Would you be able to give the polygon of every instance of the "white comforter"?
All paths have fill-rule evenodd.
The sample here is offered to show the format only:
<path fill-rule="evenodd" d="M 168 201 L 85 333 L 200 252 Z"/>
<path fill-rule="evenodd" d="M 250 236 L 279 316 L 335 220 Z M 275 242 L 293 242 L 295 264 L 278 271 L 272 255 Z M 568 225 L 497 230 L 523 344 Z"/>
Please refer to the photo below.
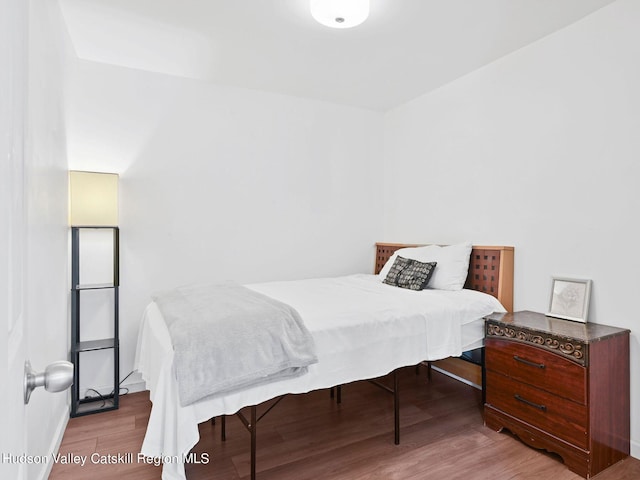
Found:
<path fill-rule="evenodd" d="M 353 275 L 344 277 L 247 285 L 252 289 L 292 306 L 300 313 L 316 344 L 319 363 L 310 366 L 307 374 L 297 378 L 287 379 L 233 393 L 223 397 L 202 400 L 186 407 L 180 407 L 175 379 L 172 374 L 173 351 L 167 329 L 156 305 L 151 303 L 143 316 L 136 355 L 136 367 L 142 374 L 151 393 L 153 406 L 142 450 L 143 454 L 154 457 L 167 457 L 163 467 L 162 480 L 185 479 L 184 466 L 179 457 L 187 453 L 199 441 L 198 424 L 214 416 L 234 413 L 243 407 L 260 403 L 286 393 L 303 393 L 344 383 L 381 376 L 403 366 L 414 365 L 425 360 L 435 360 L 459 355 L 473 343 L 476 347 L 483 336 L 471 340 L 463 337 L 464 327 L 495 311 L 505 311 L 494 297 L 473 290 L 450 291 L 432 290 L 412 291 L 383 284 L 376 275 Z"/>

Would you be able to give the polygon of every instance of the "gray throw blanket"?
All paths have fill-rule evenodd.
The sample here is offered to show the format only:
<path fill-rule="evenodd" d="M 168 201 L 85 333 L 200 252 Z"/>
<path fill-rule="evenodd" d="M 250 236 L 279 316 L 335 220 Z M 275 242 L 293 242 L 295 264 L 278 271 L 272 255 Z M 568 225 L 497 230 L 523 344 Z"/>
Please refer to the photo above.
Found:
<path fill-rule="evenodd" d="M 314 343 L 299 314 L 290 306 L 242 286 L 233 284 L 199 284 L 179 288 L 154 296 L 167 324 L 174 348 L 174 370 L 177 381 L 181 406 L 186 406 L 203 398 L 257 385 L 279 379 L 301 375 L 307 371 L 307 366 L 317 362 Z"/>

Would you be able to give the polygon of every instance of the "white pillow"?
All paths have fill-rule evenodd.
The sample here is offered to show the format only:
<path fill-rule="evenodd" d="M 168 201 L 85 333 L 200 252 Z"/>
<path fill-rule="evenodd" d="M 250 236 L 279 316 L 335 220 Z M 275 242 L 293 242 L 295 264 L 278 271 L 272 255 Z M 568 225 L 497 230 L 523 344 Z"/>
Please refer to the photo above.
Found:
<path fill-rule="evenodd" d="M 412 247 L 399 249 L 392 255 L 381 270 L 379 276 L 381 281 L 385 279 L 398 254 L 406 258 L 415 260 L 426 263 L 431 262 L 437 262 L 434 272 L 426 288 L 445 290 L 461 290 L 464 286 L 467 277 L 471 251 L 472 247 L 472 243 L 464 243 L 455 245 L 445 246 L 432 245 L 421 247 Z"/>

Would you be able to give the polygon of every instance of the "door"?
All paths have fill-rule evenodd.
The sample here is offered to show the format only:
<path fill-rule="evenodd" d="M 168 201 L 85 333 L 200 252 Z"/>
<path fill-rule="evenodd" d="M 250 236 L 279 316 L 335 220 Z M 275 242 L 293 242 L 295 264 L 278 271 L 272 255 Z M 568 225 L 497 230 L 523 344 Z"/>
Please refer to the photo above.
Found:
<path fill-rule="evenodd" d="M 24 291 L 26 264 L 25 229 L 24 161 L 27 42 L 26 38 L 27 2 L 11 0 L 0 0 L 0 60 L 0 296 L 0 384 L 3 388 L 0 400 L 0 479 L 25 479 L 27 466 L 22 458 L 26 453 L 26 410 L 23 399 L 22 386 L 27 345 Z"/>

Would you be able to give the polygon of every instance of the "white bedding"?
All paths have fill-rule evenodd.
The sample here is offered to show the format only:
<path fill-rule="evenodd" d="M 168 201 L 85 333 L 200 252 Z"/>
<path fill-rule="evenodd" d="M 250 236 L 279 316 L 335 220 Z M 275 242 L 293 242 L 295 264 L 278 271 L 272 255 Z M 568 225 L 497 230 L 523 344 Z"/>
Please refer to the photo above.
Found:
<path fill-rule="evenodd" d="M 482 346 L 483 332 L 483 316 L 505 309 L 494 297 L 472 290 L 449 291 L 435 290 L 412 291 L 383 284 L 377 275 L 354 275 L 344 277 L 246 285 L 251 289 L 291 305 L 300 313 L 316 344 L 319 363 L 310 366 L 306 375 L 251 388 L 221 397 L 205 399 L 186 407 L 180 407 L 175 379 L 172 373 L 173 350 L 166 326 L 157 306 L 153 302 L 146 308 L 141 324 L 135 363 L 150 391 L 153 405 L 142 450 L 143 454 L 154 457 L 172 457 L 186 455 L 199 439 L 197 424 L 215 416 L 234 413 L 246 406 L 254 405 L 287 393 L 302 393 L 359 380 L 382 376 L 400 367 L 417 364 L 422 361 L 458 356 L 464 351 Z M 173 458 L 163 464 L 162 480 L 185 479 L 184 465 L 179 459 Z"/>

